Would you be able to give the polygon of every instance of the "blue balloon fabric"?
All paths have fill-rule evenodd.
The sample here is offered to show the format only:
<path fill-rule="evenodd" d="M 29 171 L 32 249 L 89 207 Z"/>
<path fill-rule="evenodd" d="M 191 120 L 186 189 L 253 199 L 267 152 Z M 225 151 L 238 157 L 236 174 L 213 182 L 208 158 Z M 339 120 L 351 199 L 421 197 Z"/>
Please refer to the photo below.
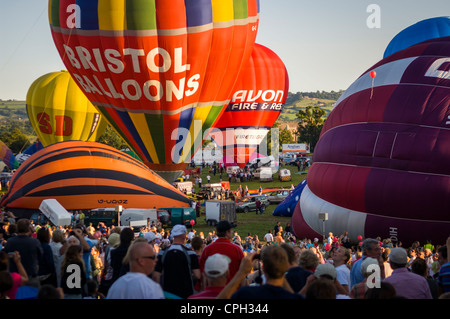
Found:
<path fill-rule="evenodd" d="M 397 34 L 389 43 L 384 53 L 383 58 L 385 58 L 397 52 L 419 43 L 432 39 L 443 37 L 450 36 L 450 16 L 443 16 L 422 20 L 406 28 Z"/>
<path fill-rule="evenodd" d="M 307 183 L 306 179 L 296 186 L 296 187 L 275 209 L 272 214 L 274 216 L 288 217 L 292 217 L 295 208 L 300 198 L 302 192 Z"/>

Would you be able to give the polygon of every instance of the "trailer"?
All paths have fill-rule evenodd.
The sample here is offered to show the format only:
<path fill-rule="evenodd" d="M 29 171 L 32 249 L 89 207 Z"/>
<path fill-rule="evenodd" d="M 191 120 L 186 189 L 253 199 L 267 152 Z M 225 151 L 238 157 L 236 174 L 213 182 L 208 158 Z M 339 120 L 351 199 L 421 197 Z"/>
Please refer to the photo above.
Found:
<path fill-rule="evenodd" d="M 237 221 L 236 209 L 236 205 L 234 201 L 224 200 L 210 200 L 205 202 L 205 217 L 207 225 L 214 226 L 221 220 L 226 220 L 235 225 Z"/>
<path fill-rule="evenodd" d="M 41 202 L 39 209 L 45 216 L 48 220 L 56 226 L 66 226 L 71 224 L 71 214 L 55 199 L 46 199 Z"/>

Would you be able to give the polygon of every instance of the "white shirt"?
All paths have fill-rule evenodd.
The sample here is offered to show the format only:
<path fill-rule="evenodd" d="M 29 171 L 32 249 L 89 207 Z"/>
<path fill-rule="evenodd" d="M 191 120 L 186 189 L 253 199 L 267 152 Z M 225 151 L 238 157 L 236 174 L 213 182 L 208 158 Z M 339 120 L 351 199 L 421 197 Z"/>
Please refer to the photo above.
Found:
<path fill-rule="evenodd" d="M 273 235 L 271 233 L 267 233 L 264 237 L 265 241 L 268 242 L 272 242 L 273 240 Z"/>
<path fill-rule="evenodd" d="M 160 285 L 151 279 L 143 273 L 129 272 L 122 276 L 113 284 L 109 290 L 106 298 L 109 299 L 165 299 L 164 294 L 162 289 Z"/>
<path fill-rule="evenodd" d="M 337 274 L 337 278 L 336 278 L 341 285 L 348 285 L 346 286 L 350 287 L 350 269 L 344 264 L 337 267 L 336 268 Z"/>

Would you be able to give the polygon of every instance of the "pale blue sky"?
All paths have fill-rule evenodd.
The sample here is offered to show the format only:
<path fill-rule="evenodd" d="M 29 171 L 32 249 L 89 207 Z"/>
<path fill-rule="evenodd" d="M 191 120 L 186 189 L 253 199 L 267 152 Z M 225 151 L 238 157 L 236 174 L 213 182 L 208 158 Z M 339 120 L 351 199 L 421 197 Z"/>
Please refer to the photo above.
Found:
<path fill-rule="evenodd" d="M 327 91 L 345 89 L 364 71 L 381 59 L 384 51 L 390 40 L 403 29 L 421 20 L 434 17 L 450 15 L 450 0 L 260 0 L 261 10 L 259 30 L 256 42 L 269 47 L 279 55 L 286 65 L 289 73 L 291 92 L 323 90 Z M 48 0 L 0 0 L 0 99 L 10 99 L 25 100 L 28 89 L 33 81 L 44 74 L 65 69 L 53 43 L 49 29 L 47 13 Z M 366 10 L 370 4 L 377 4 L 381 10 L 380 28 L 369 28 L 365 22 L 370 15 Z"/>

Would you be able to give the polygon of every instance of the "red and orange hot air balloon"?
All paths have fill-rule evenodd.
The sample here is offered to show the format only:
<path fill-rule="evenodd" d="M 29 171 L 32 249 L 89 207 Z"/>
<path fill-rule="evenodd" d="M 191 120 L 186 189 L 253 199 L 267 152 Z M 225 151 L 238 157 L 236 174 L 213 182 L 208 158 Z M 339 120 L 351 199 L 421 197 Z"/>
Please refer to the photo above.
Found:
<path fill-rule="evenodd" d="M 225 154 L 242 168 L 246 164 L 277 119 L 287 98 L 289 83 L 288 75 L 285 65 L 278 55 L 268 48 L 259 44 L 255 44 L 252 54 L 242 71 L 234 88 L 231 100 L 227 107 L 210 133 L 211 137 L 223 150 Z"/>
<path fill-rule="evenodd" d="M 259 0 L 49 0 L 49 17 L 52 35 L 60 55 L 68 70 L 89 99 L 147 166 L 169 180 L 174 180 L 190 161 L 195 151 L 201 144 L 203 132 L 211 127 L 228 103 L 234 84 L 243 65 L 249 58 L 256 38 L 259 16 Z"/>

